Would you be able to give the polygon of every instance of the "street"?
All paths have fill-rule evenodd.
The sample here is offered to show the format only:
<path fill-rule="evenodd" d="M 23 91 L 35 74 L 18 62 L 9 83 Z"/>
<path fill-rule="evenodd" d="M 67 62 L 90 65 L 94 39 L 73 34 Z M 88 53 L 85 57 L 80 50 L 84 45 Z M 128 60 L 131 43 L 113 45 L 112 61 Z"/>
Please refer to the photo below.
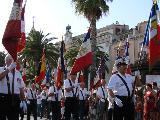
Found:
<path fill-rule="evenodd" d="M 47 120 L 49 119 L 45 118 L 40 119 L 40 117 L 37 117 L 37 120 Z M 27 120 L 27 115 L 25 115 L 23 120 Z M 30 120 L 34 120 L 33 116 L 32 115 Z"/>

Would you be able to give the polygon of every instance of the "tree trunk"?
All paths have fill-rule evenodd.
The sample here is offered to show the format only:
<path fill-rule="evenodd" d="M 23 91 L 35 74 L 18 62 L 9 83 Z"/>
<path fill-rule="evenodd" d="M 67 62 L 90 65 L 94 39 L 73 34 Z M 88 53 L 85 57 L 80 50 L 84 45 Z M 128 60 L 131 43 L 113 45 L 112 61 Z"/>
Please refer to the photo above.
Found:
<path fill-rule="evenodd" d="M 91 33 L 91 49 L 93 53 L 93 64 L 91 65 L 90 74 L 90 83 L 92 83 L 94 79 L 94 78 L 96 75 L 96 58 L 95 53 L 97 42 L 96 37 L 97 33 L 96 26 L 96 18 L 94 18 L 90 21 Z"/>

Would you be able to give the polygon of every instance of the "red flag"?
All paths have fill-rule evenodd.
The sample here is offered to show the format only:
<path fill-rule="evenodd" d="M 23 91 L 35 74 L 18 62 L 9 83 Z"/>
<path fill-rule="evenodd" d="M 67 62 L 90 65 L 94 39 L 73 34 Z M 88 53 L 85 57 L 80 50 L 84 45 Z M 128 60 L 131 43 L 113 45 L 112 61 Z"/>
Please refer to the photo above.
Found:
<path fill-rule="evenodd" d="M 63 71 L 61 65 L 61 61 L 59 57 L 58 62 L 57 73 L 56 82 L 56 86 L 60 88 L 63 84 L 62 79 L 63 81 Z"/>
<path fill-rule="evenodd" d="M 45 78 L 46 68 L 46 62 L 45 53 L 45 49 L 43 49 L 43 51 L 41 61 L 40 71 L 39 75 L 37 75 L 35 79 L 36 83 L 37 83 L 44 79 Z"/>
<path fill-rule="evenodd" d="M 21 37 L 18 42 L 17 51 L 18 52 L 23 52 L 21 51 L 25 48 L 26 42 L 25 28 L 25 22 L 24 17 L 25 9 L 26 3 L 22 9 L 21 16 Z"/>
<path fill-rule="evenodd" d="M 13 6 L 12 9 L 9 20 L 8 22 L 3 36 L 2 43 L 3 44 L 5 48 L 12 57 L 15 60 L 13 61 L 17 60 L 17 51 L 18 41 L 21 37 L 21 12 L 22 0 L 14 0 Z"/>
<path fill-rule="evenodd" d="M 71 74 L 75 74 L 80 71 L 86 68 L 93 63 L 93 55 L 91 50 L 90 37 L 90 30 L 89 28 L 88 32 L 85 37 L 83 42 L 81 46 L 78 54 L 71 70 Z"/>
<path fill-rule="evenodd" d="M 60 58 L 58 60 L 57 74 L 56 81 L 56 85 L 59 89 L 63 84 L 63 80 L 62 82 L 64 75 L 65 73 L 66 75 L 65 64 L 64 58 L 65 46 L 64 42 L 62 39 L 60 50 Z"/>

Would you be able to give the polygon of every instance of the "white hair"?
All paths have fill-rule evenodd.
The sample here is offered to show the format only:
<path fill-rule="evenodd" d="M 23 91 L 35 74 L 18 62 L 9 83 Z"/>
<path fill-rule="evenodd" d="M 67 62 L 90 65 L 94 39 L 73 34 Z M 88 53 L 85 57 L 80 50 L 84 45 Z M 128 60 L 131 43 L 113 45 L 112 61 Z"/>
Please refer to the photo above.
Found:
<path fill-rule="evenodd" d="M 9 60 L 10 59 L 14 60 L 13 59 L 12 56 L 9 54 L 7 54 L 5 58 L 5 62 Z"/>

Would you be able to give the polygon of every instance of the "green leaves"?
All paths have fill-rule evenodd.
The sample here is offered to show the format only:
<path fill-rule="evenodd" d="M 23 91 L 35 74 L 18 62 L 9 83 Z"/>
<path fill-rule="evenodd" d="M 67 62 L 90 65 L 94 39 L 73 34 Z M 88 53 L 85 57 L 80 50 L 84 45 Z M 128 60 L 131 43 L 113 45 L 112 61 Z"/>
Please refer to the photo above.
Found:
<path fill-rule="evenodd" d="M 85 17 L 90 21 L 92 20 L 90 19 L 96 18 L 96 20 L 99 20 L 102 16 L 104 14 L 106 15 L 109 11 L 109 7 L 106 3 L 106 0 L 72 0 L 72 4 L 73 2 L 75 6 L 75 12 L 79 14 L 79 15 L 83 15 Z M 107 0 L 107 2 L 111 1 L 112 3 L 112 0 Z"/>
<path fill-rule="evenodd" d="M 26 42 L 26 47 L 23 52 L 19 55 L 20 59 L 22 60 L 26 58 L 27 61 L 29 65 L 27 69 L 28 73 L 27 78 L 30 79 L 34 79 L 34 75 L 35 76 L 38 69 L 38 65 L 40 61 L 42 55 L 42 51 L 45 46 L 46 61 L 50 64 L 52 68 L 57 66 L 57 63 L 59 55 L 59 49 L 51 42 L 55 39 L 57 38 L 53 37 L 49 37 L 50 33 L 44 35 L 43 31 L 30 30 L 32 31 L 28 34 Z"/>

